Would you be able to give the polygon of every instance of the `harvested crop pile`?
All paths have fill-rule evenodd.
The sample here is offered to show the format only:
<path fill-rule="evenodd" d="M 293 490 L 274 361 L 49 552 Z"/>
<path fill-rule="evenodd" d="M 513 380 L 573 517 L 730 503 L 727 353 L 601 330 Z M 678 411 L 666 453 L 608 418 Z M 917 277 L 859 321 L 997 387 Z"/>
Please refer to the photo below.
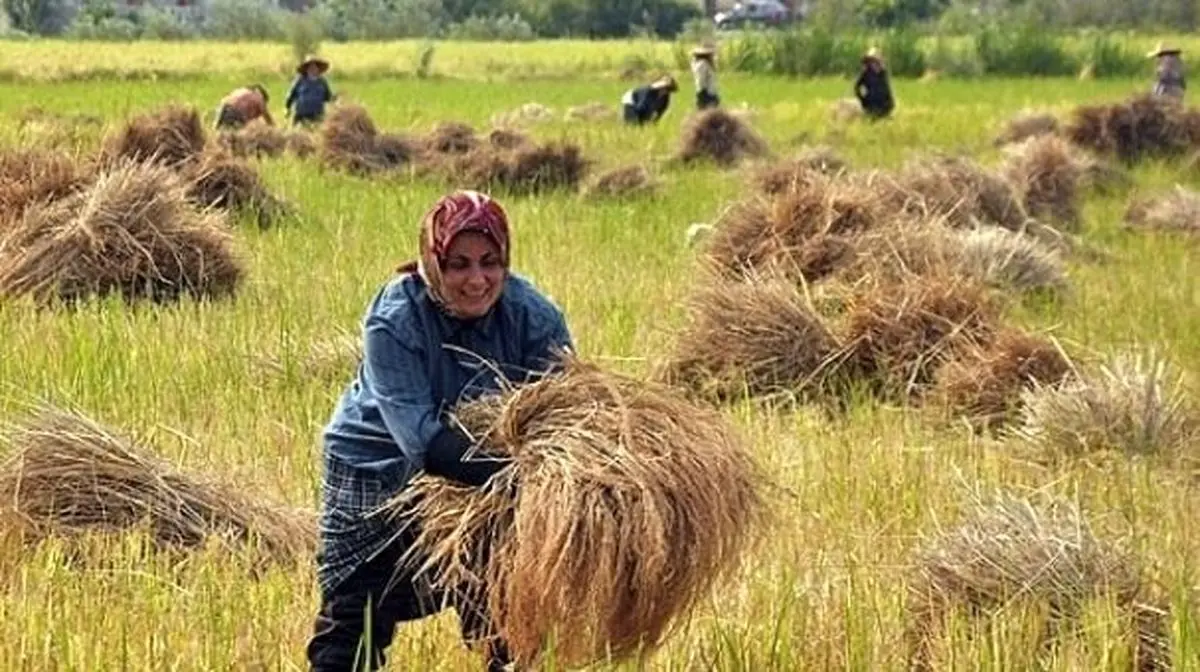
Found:
<path fill-rule="evenodd" d="M 509 129 L 502 129 L 498 128 L 492 130 L 489 134 L 487 140 L 488 144 L 499 149 L 515 149 L 532 144 L 532 140 L 527 136 L 521 132 Z"/>
<path fill-rule="evenodd" d="M 909 163 L 897 176 L 877 172 L 860 179 L 893 209 L 903 211 L 914 217 L 927 220 L 936 219 L 956 228 L 971 228 L 981 225 L 993 225 L 1015 231 L 1021 230 L 1026 224 L 1028 217 L 1013 187 L 1001 176 L 993 173 L 967 158 L 946 156 L 928 158 Z"/>
<path fill-rule="evenodd" d="M 689 301 L 689 319 L 676 338 L 671 357 L 654 373 L 658 380 L 685 388 L 709 398 L 718 399 L 779 394 L 807 395 L 822 392 L 836 383 L 838 342 L 793 283 L 783 279 L 764 278 L 740 282 L 716 282 L 701 288 Z"/>
<path fill-rule="evenodd" d="M 289 133 L 285 130 L 269 125 L 261 121 L 257 120 L 240 129 L 233 131 L 225 131 L 218 134 L 217 141 L 218 145 L 236 157 L 277 157 L 282 155 L 288 147 Z"/>
<path fill-rule="evenodd" d="M 575 106 L 568 108 L 565 114 L 565 120 L 570 121 L 576 120 L 581 121 L 602 121 L 612 119 L 616 117 L 616 109 L 611 105 L 599 102 L 594 102 L 579 106 Z"/>
<path fill-rule="evenodd" d="M 1156 605 L 1133 557 L 1117 545 L 1100 540 L 1076 505 L 1059 499 L 1036 503 L 1010 496 L 1001 496 L 990 502 L 976 502 L 968 517 L 954 528 L 937 531 L 918 552 L 909 584 L 908 635 L 911 669 L 924 670 L 941 669 L 950 662 L 937 659 L 938 644 L 948 636 L 944 625 L 952 613 L 967 617 L 975 624 L 1007 618 L 1022 618 L 1023 607 L 1045 615 L 1044 627 L 1028 632 L 1033 641 L 1011 643 L 1020 651 L 1042 651 L 1052 638 L 1072 636 L 1085 626 L 1082 620 L 1089 601 L 1111 597 L 1120 615 L 1128 617 L 1136 630 L 1129 639 L 1138 661 L 1128 669 L 1145 670 L 1171 669 L 1167 612 Z M 979 636 L 988 637 L 986 629 Z"/>
<path fill-rule="evenodd" d="M 304 131 L 290 131 L 287 136 L 287 141 L 286 150 L 298 158 L 307 158 L 317 152 L 317 144 L 312 135 Z"/>
<path fill-rule="evenodd" d="M 255 215 L 260 228 L 267 229 L 278 219 L 288 214 L 289 208 L 284 202 L 270 193 L 253 167 L 233 157 L 215 153 L 205 155 L 202 160 L 186 171 L 187 189 L 189 196 L 203 208 L 218 208 L 237 211 L 242 210 L 250 211 Z"/>
<path fill-rule="evenodd" d="M 563 372 L 501 396 L 488 397 L 458 409 L 458 418 L 486 451 L 510 457 L 514 462 L 483 489 L 465 488 L 437 478 L 419 477 L 410 493 L 420 503 L 413 517 L 421 527 L 414 551 L 427 558 L 431 579 L 446 588 L 485 586 L 488 609 L 518 665 L 532 667 L 552 639 L 554 666 L 577 667 L 600 660 L 620 662 L 657 647 L 683 617 L 734 569 L 757 528 L 762 508 L 761 477 L 749 454 L 717 411 L 693 404 L 669 388 L 622 377 L 573 360 Z M 408 511 L 412 498 L 393 503 L 397 512 Z"/>
<path fill-rule="evenodd" d="M 402 167 L 410 163 L 420 150 L 419 143 L 403 136 L 379 133 L 374 123 L 364 108 L 358 105 L 339 105 L 330 114 L 321 128 L 322 143 L 321 150 L 322 161 L 328 166 L 360 175 L 366 175 Z"/>
<path fill-rule="evenodd" d="M 814 175 L 812 180 L 770 201 L 752 201 L 739 204 L 724 215 L 705 248 L 706 258 L 727 277 L 737 278 L 753 272 L 779 271 L 811 281 L 821 279 L 849 260 L 849 238 L 880 226 L 885 219 L 876 195 L 854 183 Z"/>
<path fill-rule="evenodd" d="M 172 105 L 157 112 L 132 117 L 120 131 L 106 139 L 102 154 L 102 164 L 108 166 L 126 159 L 145 162 L 151 161 L 169 166 L 179 166 L 196 159 L 203 153 L 206 143 L 206 135 L 198 113 L 194 108 Z"/>
<path fill-rule="evenodd" d="M 27 149 L 0 152 L 0 221 L 11 220 L 19 217 L 29 205 L 59 199 L 83 189 L 88 180 L 87 169 L 65 154 L 43 150 Z"/>
<path fill-rule="evenodd" d="M 444 122 L 437 125 L 423 141 L 424 149 L 428 152 L 438 154 L 465 154 L 476 148 L 481 144 L 474 129 L 469 125 L 457 122 Z"/>
<path fill-rule="evenodd" d="M 971 348 L 985 345 L 991 341 L 999 318 L 999 307 L 979 284 L 955 278 L 921 277 L 899 284 L 878 286 L 849 298 L 842 339 L 849 351 L 848 365 L 875 392 L 885 398 L 906 400 L 930 386 L 942 364 Z"/>
<path fill-rule="evenodd" d="M 1066 130 L 1066 137 L 1074 144 L 1104 154 L 1110 154 L 1127 163 L 1133 163 L 1147 158 L 1180 156 L 1195 148 L 1200 142 L 1200 111 L 1163 96 L 1143 95 L 1125 102 L 1108 105 L 1077 107 Z"/>
<path fill-rule="evenodd" d="M 657 182 L 647 169 L 640 165 L 629 165 L 607 171 L 598 175 L 585 186 L 585 195 L 597 198 L 614 198 L 636 196 L 652 193 L 657 189 Z"/>
<path fill-rule="evenodd" d="M 1061 255 L 1055 250 L 1044 245 L 1033 237 L 996 228 L 987 228 L 960 232 L 958 236 L 961 242 L 959 251 L 958 268 L 961 273 L 994 288 L 1027 292 L 1044 290 L 1053 291 L 1064 289 L 1067 285 L 1066 267 Z"/>
<path fill-rule="evenodd" d="M 1190 399 L 1185 378 L 1159 357 L 1123 355 L 1094 370 L 1086 371 L 1059 386 L 1039 387 L 1024 393 L 1021 425 L 1015 433 L 1036 449 L 1042 458 L 1053 461 L 1060 457 L 1077 458 L 1111 452 L 1133 455 L 1153 455 L 1195 463 L 1195 442 L 1200 436 L 1200 413 Z"/>
<path fill-rule="evenodd" d="M 1131 202 L 1125 214 L 1125 219 L 1128 226 L 1141 229 L 1195 233 L 1200 232 L 1200 194 L 1177 185 L 1173 190 L 1159 197 L 1135 200 Z"/>
<path fill-rule="evenodd" d="M 1058 133 L 1059 121 L 1052 113 L 1022 112 L 1008 121 L 1004 128 L 995 140 L 994 145 L 999 146 L 1015 143 L 1021 143 L 1029 139 Z"/>
<path fill-rule="evenodd" d="M 1004 330 L 988 346 L 972 350 L 963 357 L 947 363 L 940 371 L 933 396 L 957 415 L 961 415 L 975 426 L 993 428 L 1011 421 L 1019 411 L 1022 392 L 1035 386 L 1056 385 L 1069 375 L 1073 366 L 1057 345 L 1051 341 L 1016 330 Z"/>
<path fill-rule="evenodd" d="M 711 109 L 700 113 L 687 122 L 682 133 L 678 158 L 685 163 L 701 160 L 710 160 L 722 166 L 731 166 L 748 157 L 758 157 L 766 155 L 768 150 L 766 142 L 741 119 L 721 109 Z"/>
<path fill-rule="evenodd" d="M 1076 162 L 1081 172 L 1080 181 L 1080 187 L 1104 195 L 1111 194 L 1133 187 L 1133 180 L 1129 173 L 1117 165 L 1107 160 L 1085 153 L 1076 154 Z"/>
<path fill-rule="evenodd" d="M 278 562 L 306 560 L 316 548 L 316 519 L 312 513 L 255 500 L 244 493 L 254 492 L 243 483 L 228 484 L 209 478 L 185 474 L 154 455 L 148 446 L 121 435 L 76 412 L 44 407 L 20 424 L 9 427 L 2 438 L 10 453 L 0 469 L 0 505 L 20 518 L 27 534 L 36 540 L 50 535 L 70 536 L 89 531 L 119 532 L 145 528 L 157 544 L 164 547 L 196 547 L 214 540 L 226 544 L 253 544 Z"/>
<path fill-rule="evenodd" d="M 538 145 L 525 145 L 513 150 L 504 150 L 484 146 L 466 154 L 449 157 L 441 162 L 440 171 L 450 180 L 459 185 L 483 189 L 502 188 L 516 194 L 531 194 L 558 189 L 576 189 L 585 176 L 590 165 L 578 145 L 565 142 L 552 142 Z"/>
<path fill-rule="evenodd" d="M 1067 142 L 1053 135 L 1043 135 L 1023 143 L 1020 148 L 1010 153 L 1005 166 L 1006 175 L 1016 189 L 1029 216 L 1050 221 L 1066 230 L 1078 230 L 1080 222 L 1079 186 L 1082 176 L 1082 170 Z"/>
<path fill-rule="evenodd" d="M 28 209 L 20 220 L 10 225 L 9 235 L 0 240 L 0 296 L 30 295 L 42 303 L 59 299 L 70 302 L 92 295 L 120 294 L 127 299 L 174 300 L 185 294 L 209 299 L 232 295 L 242 279 L 242 269 L 232 250 L 232 237 L 220 217 L 195 210 L 175 170 L 160 165 L 124 162 L 101 173 L 87 189 L 54 202 Z"/>
<path fill-rule="evenodd" d="M 790 159 L 774 163 L 756 171 L 752 179 L 754 184 L 759 191 L 768 195 L 777 195 L 809 182 L 814 174 L 837 174 L 847 169 L 848 165 L 835 151 L 827 147 L 815 147 L 807 150 Z"/>

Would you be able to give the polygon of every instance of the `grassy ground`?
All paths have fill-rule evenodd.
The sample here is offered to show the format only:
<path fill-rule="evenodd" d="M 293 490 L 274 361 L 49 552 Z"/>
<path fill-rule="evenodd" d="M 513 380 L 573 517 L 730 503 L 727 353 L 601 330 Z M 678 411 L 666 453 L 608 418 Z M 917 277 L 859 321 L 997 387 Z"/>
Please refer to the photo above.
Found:
<path fill-rule="evenodd" d="M 734 585 L 721 589 L 650 664 L 654 670 L 901 669 L 905 562 L 921 533 L 955 519 L 968 493 L 1002 488 L 1045 491 L 1077 499 L 1102 529 L 1125 537 L 1180 607 L 1172 624 L 1180 670 L 1200 664 L 1191 598 L 1200 543 L 1190 527 L 1200 498 L 1184 476 L 1136 461 L 1047 471 L 1017 460 L 1009 446 L 936 425 L 916 412 L 867 406 L 834 423 L 813 413 L 737 406 L 728 411 L 790 494 L 777 528 Z M 252 374 L 257 356 L 326 339 L 334 329 L 353 330 L 366 302 L 396 263 L 415 252 L 416 219 L 440 191 L 434 184 L 372 182 L 337 175 L 288 159 L 262 165 L 270 185 L 300 208 L 300 222 L 264 233 L 247 226 L 237 234 L 251 279 L 235 302 L 132 311 L 110 303 L 59 315 L 0 305 L 0 418 L 13 418 L 31 396 L 79 405 L 106 424 L 149 433 L 167 458 L 189 469 L 213 471 L 296 505 L 315 507 L 319 480 L 319 432 L 351 370 L 329 381 L 290 376 L 264 383 Z M 216 551 L 181 558 L 150 555 L 131 538 L 104 542 L 68 563 L 55 545 L 0 554 L 0 668 L 16 670 L 196 669 L 300 669 L 316 598 L 311 570 L 279 570 L 252 579 L 244 560 Z M 743 190 L 742 175 L 705 169 L 667 171 L 664 195 L 624 203 L 583 204 L 572 195 L 504 199 L 515 225 L 514 264 L 562 304 L 584 356 L 635 372 L 666 347 L 664 332 L 676 321 L 694 269 L 681 234 L 691 222 L 710 220 Z M 725 100 L 757 110 L 754 122 L 781 155 L 800 139 L 831 143 L 857 166 L 896 165 L 916 149 L 963 149 L 995 161 L 990 142 L 996 124 L 1027 105 L 1066 109 L 1079 102 L 1117 98 L 1145 88 L 1146 82 L 1001 81 L 899 85 L 897 119 L 835 133 L 828 122 L 828 103 L 848 94 L 848 82 L 725 78 Z M 1200 303 L 1191 243 L 1181 238 L 1137 236 L 1118 230 L 1124 199 L 1089 202 L 1085 237 L 1113 255 L 1105 265 L 1074 263 L 1071 294 L 1061 304 L 1020 313 L 1027 326 L 1049 329 L 1077 350 L 1101 353 L 1133 343 L 1162 345 L 1186 371 L 1200 365 Z M 484 126 L 492 115 L 533 100 L 553 107 L 620 99 L 622 84 L 596 81 L 529 82 L 522 85 L 428 81 L 333 80 L 343 95 L 366 104 L 381 127 L 424 129 L 437 120 L 458 119 Z M 210 109 L 237 78 L 221 74 L 189 82 L 0 84 L 0 112 L 9 142 L 20 138 L 11 121 L 28 106 L 99 115 L 108 120 L 175 100 Z M 689 86 L 657 129 L 630 130 L 614 122 L 586 125 L 553 122 L 532 128 L 537 137 L 571 136 L 603 165 L 664 159 L 672 150 L 691 95 Z M 452 614 L 402 628 L 392 651 L 393 669 L 475 669 L 456 639 Z M 1120 669 L 1121 649 L 1110 614 L 1099 604 L 1075 643 L 1048 654 L 1051 669 Z M 1018 633 L 999 631 L 981 643 L 952 642 L 953 669 L 1027 669 L 1034 654 Z M 1148 166 L 1138 171 L 1139 190 L 1200 181 L 1174 166 Z M 217 63 L 214 50 L 192 46 L 161 56 L 172 63 Z M 355 56 L 331 51 L 335 61 L 408 58 L 404 44 Z M 245 46 L 239 59 L 284 58 L 284 48 Z M 4 44 L 0 60 L 10 64 L 15 50 L 41 46 Z M 110 59 L 146 58 L 136 45 Z M 43 67 L 72 67 L 62 55 Z M 282 98 L 283 76 L 270 86 Z"/>

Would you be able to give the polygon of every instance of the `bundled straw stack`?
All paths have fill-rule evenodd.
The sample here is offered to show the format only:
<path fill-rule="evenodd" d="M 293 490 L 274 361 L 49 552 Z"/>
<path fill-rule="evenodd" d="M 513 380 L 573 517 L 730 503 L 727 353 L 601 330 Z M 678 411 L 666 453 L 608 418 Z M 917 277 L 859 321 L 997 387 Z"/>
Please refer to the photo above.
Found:
<path fill-rule="evenodd" d="M 528 664 L 539 658 L 548 642 L 555 641 L 555 663 L 574 667 L 602 659 L 621 660 L 658 646 L 675 622 L 693 608 L 712 583 L 734 570 L 760 515 L 759 477 L 749 456 L 716 412 L 695 406 L 667 389 L 605 372 L 578 361 L 569 361 L 564 372 L 504 395 L 480 400 L 460 409 L 459 418 L 488 451 L 509 456 L 514 462 L 484 489 L 466 489 L 438 479 L 422 476 L 394 507 L 401 516 L 418 500 L 415 516 L 421 527 L 415 555 L 431 558 L 423 568 L 442 587 L 484 586 L 490 611 L 517 661 Z"/>
<path fill-rule="evenodd" d="M 156 544 L 163 547 L 193 547 L 214 541 L 223 544 L 254 544 L 270 558 L 284 563 L 305 558 L 315 549 L 316 523 L 314 514 L 248 498 L 246 488 L 183 473 L 153 455 L 146 447 L 104 427 L 78 412 L 43 407 L 19 424 L 10 426 L 0 440 L 10 453 L 0 468 L 0 505 L 5 518 L 23 521 L 23 533 L 32 541 L 51 535 L 68 537 L 90 531 L 113 532 L 146 529 Z"/>
<path fill-rule="evenodd" d="M 698 114 L 685 125 L 680 141 L 678 159 L 685 163 L 691 163 L 700 160 L 708 160 L 724 167 L 733 166 L 744 159 L 765 156 L 768 152 L 767 144 L 757 133 L 738 117 L 720 109 L 711 109 Z"/>

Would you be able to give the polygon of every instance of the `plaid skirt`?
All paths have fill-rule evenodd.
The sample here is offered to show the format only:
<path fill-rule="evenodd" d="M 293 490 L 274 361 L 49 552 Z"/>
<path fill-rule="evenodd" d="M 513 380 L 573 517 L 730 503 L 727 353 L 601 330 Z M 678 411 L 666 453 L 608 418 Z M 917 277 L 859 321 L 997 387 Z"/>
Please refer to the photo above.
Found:
<path fill-rule="evenodd" d="M 320 544 L 317 557 L 319 586 L 323 594 L 329 595 L 356 570 L 379 555 L 384 549 L 393 544 L 408 545 L 414 537 L 414 530 L 405 530 L 402 523 L 379 512 L 380 508 L 403 488 L 401 477 L 389 477 L 376 472 L 355 467 L 327 455 L 324 462 L 325 470 L 322 488 L 322 508 L 320 520 Z"/>

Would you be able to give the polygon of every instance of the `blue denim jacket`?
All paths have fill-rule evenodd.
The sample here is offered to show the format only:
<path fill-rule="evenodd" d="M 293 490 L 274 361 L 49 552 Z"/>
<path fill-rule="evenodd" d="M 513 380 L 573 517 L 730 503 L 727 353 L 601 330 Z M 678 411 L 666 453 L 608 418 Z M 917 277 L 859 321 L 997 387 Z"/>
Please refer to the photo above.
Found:
<path fill-rule="evenodd" d="M 331 89 L 324 77 L 311 78 L 301 75 L 294 81 L 285 101 L 285 108 L 293 110 L 293 118 L 318 118 L 323 114 L 325 106 L 333 97 Z"/>
<path fill-rule="evenodd" d="M 510 273 L 498 303 L 486 317 L 468 322 L 451 317 L 433 302 L 420 275 L 402 274 L 381 289 L 370 304 L 363 323 L 363 359 L 356 376 L 345 391 L 325 431 L 326 454 L 351 466 L 375 472 L 402 485 L 424 465 L 426 447 L 442 427 L 441 415 L 458 403 L 501 388 L 495 370 L 514 383 L 527 382 L 552 369 L 555 351 L 573 346 L 562 312 L 527 280 Z"/>

